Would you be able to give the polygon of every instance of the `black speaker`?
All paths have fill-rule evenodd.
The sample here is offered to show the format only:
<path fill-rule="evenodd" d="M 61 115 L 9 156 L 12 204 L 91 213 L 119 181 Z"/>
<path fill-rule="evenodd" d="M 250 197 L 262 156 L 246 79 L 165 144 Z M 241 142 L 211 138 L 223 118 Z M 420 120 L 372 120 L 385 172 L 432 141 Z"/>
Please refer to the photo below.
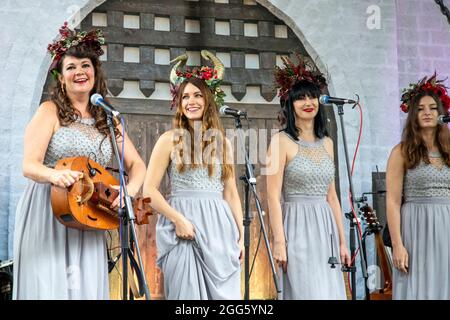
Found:
<path fill-rule="evenodd" d="M 386 206 L 386 172 L 372 172 L 372 182 L 373 202 L 373 208 L 376 212 L 377 217 L 380 224 L 383 227 L 382 232 L 383 241 L 386 246 L 391 247 L 391 243 L 390 238 L 389 231 L 387 223 Z"/>

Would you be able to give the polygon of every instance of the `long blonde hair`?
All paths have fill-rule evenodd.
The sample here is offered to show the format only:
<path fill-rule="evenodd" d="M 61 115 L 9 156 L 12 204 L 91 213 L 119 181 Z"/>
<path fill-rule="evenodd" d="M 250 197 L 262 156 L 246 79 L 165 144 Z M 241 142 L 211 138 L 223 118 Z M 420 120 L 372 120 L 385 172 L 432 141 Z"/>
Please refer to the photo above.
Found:
<path fill-rule="evenodd" d="M 191 84 L 198 88 L 201 92 L 205 101 L 205 105 L 203 115 L 201 122 L 202 146 L 202 150 L 212 146 L 212 158 L 221 156 L 216 151 L 222 151 L 221 167 L 221 180 L 224 181 L 231 177 L 233 170 L 233 165 L 227 161 L 227 144 L 223 128 L 219 118 L 218 109 L 214 100 L 213 94 L 203 80 L 194 77 L 185 80 L 179 87 L 176 99 L 177 108 L 173 122 L 173 128 L 186 130 L 190 133 L 191 141 L 190 146 L 186 146 L 174 154 L 179 160 L 184 158 L 189 155 L 183 154 L 183 150 L 190 150 L 195 160 L 190 162 L 190 168 L 197 168 L 206 164 L 208 167 L 208 173 L 210 177 L 214 174 L 215 167 L 214 163 L 204 158 L 204 154 L 201 155 L 201 165 L 197 162 L 199 155 L 194 153 L 194 129 L 190 126 L 188 118 L 184 114 L 182 108 L 182 103 L 183 93 L 187 84 Z M 216 140 L 216 136 L 212 136 L 210 141 L 204 141 L 205 133 L 211 129 L 217 130 L 221 136 L 219 140 Z M 186 161 L 177 161 L 177 171 L 184 172 L 186 168 Z M 179 140 L 174 141 L 174 145 L 179 144 L 185 144 L 189 142 L 183 140 L 183 135 L 180 135 Z M 218 146 L 219 142 L 223 145 Z"/>

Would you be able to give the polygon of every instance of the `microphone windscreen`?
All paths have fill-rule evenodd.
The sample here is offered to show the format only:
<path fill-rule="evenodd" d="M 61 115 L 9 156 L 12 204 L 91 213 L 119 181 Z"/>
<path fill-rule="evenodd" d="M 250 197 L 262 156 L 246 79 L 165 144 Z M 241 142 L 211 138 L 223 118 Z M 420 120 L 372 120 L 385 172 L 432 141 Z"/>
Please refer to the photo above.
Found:
<path fill-rule="evenodd" d="M 228 107 L 225 105 L 224 105 L 220 107 L 219 112 L 221 115 L 225 115 L 225 112 Z"/>
<path fill-rule="evenodd" d="M 319 103 L 322 104 L 327 104 L 329 100 L 329 96 L 325 95 L 320 95 L 319 99 Z"/>
<path fill-rule="evenodd" d="M 96 105 L 98 105 L 98 101 L 101 100 L 103 100 L 103 98 L 100 94 L 96 93 L 92 95 L 90 99 L 91 104 Z"/>

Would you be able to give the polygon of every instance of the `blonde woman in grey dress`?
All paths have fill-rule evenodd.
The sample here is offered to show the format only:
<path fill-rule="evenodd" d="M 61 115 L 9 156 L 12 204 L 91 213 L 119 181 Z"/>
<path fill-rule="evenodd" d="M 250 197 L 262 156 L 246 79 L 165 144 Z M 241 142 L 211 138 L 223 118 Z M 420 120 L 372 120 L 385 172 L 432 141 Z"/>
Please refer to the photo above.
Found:
<path fill-rule="evenodd" d="M 402 110 L 408 112 L 401 143 L 394 147 L 389 158 L 386 175 L 387 191 L 387 215 L 393 250 L 393 299 L 400 300 L 450 299 L 450 134 L 447 125 L 438 125 L 438 115 L 447 115 L 450 104 L 450 99 L 445 89 L 434 76 L 429 79 L 424 79 L 406 92 L 402 97 Z"/>
<path fill-rule="evenodd" d="M 218 116 L 217 99 L 218 88 L 207 84 L 210 74 L 185 73 L 172 83 L 175 87 L 174 105 L 176 109 L 173 129 L 161 135 L 154 147 L 149 163 L 144 184 L 144 195 L 151 197 L 153 209 L 160 213 L 156 227 L 157 249 L 158 253 L 157 264 L 163 273 L 165 297 L 170 300 L 206 300 L 241 299 L 241 275 L 240 263 L 242 259 L 243 241 L 242 209 L 236 185 L 232 157 L 231 145 L 222 137 L 224 133 Z M 166 200 L 158 189 L 166 171 L 170 180 L 170 197 Z M 212 130 L 216 131 L 214 152 L 209 153 L 214 142 L 207 143 L 206 134 Z M 223 68 L 216 62 L 216 69 L 220 81 Z M 194 129 L 201 135 L 199 140 L 191 142 L 195 137 Z M 212 162 L 207 159 L 211 155 Z"/>
<path fill-rule="evenodd" d="M 350 258 L 346 244 L 342 219 L 342 214 L 334 183 L 335 171 L 333 157 L 333 142 L 327 135 L 323 110 L 318 101 L 321 87 L 326 85 L 325 80 L 319 72 L 305 74 L 285 71 L 293 64 L 286 62 L 286 68 L 277 70 L 276 77 L 280 87 L 281 100 L 283 109 L 280 118 L 284 129 L 272 137 L 268 153 L 270 169 L 267 176 L 267 191 L 270 219 L 273 235 L 273 259 L 281 266 L 280 270 L 282 290 L 280 299 L 310 300 L 328 299 L 326 300 L 346 299 L 344 278 L 339 266 L 333 269 L 328 263 L 329 257 L 334 253 L 338 258 L 340 263 L 350 265 Z M 296 79 L 291 79 L 291 74 Z"/>
<path fill-rule="evenodd" d="M 47 300 L 64 299 L 109 299 L 109 292 L 106 244 L 104 231 L 85 231 L 69 228 L 60 223 L 53 215 L 50 198 L 51 185 L 67 188 L 80 179 L 80 172 L 68 170 L 54 170 L 57 160 L 68 157 L 87 156 L 98 162 L 103 166 L 110 164 L 112 157 L 111 139 L 106 123 L 105 111 L 89 103 L 90 94 L 97 92 L 106 96 L 106 82 L 98 59 L 101 33 L 95 34 L 89 43 L 79 39 L 78 45 L 72 46 L 61 55 L 55 55 L 51 70 L 56 78 L 56 84 L 50 101 L 43 102 L 26 128 L 24 146 L 23 174 L 28 180 L 28 184 L 18 203 L 15 220 L 14 249 L 14 274 L 13 299 L 43 299 Z M 125 135 L 125 165 L 129 174 L 128 188 L 130 195 L 134 195 L 140 188 L 145 172 L 145 166 L 129 138 Z M 78 37 L 65 26 L 61 29 L 66 37 Z M 50 50 L 52 54 L 62 46 L 56 41 L 56 47 Z M 118 209 L 119 199 L 117 197 L 111 207 Z M 124 139 L 119 137 L 119 151 Z M 117 133 L 122 128 L 118 124 Z"/>

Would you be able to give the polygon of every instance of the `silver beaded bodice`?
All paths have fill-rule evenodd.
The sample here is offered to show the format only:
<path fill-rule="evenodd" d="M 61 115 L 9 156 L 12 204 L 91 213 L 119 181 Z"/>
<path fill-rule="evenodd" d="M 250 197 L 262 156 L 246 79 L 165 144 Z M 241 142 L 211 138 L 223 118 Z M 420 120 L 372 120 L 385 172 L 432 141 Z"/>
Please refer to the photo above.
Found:
<path fill-rule="evenodd" d="M 63 158 L 85 156 L 90 158 L 105 167 L 110 164 L 112 157 L 112 147 L 110 139 L 96 129 L 94 125 L 96 120 L 92 118 L 87 118 L 85 119 L 79 119 L 72 123 L 66 126 L 61 126 L 53 135 L 47 149 L 44 160 L 44 165 L 50 167 L 54 167 L 57 161 Z"/>
<path fill-rule="evenodd" d="M 189 169 L 188 165 L 182 173 L 177 170 L 175 162 L 171 162 L 168 171 L 171 184 L 171 193 L 178 191 L 185 190 L 198 190 L 215 191 L 222 192 L 224 188 L 223 184 L 221 180 L 221 165 L 216 165 L 213 176 L 209 177 L 208 171 L 208 167 L 190 168 Z"/>
<path fill-rule="evenodd" d="M 418 166 L 413 169 L 408 169 L 405 174 L 403 188 L 403 192 L 406 200 L 418 197 L 450 197 L 450 169 L 443 161 L 441 157 L 433 157 L 430 155 L 431 164 L 427 164 L 422 161 Z"/>
<path fill-rule="evenodd" d="M 301 140 L 297 141 L 293 140 L 290 136 L 286 134 L 293 141 L 298 145 L 298 152 L 290 162 L 285 166 L 283 182 L 283 192 L 284 196 L 302 195 L 305 196 L 327 196 L 329 185 L 334 181 L 335 170 L 334 163 L 324 147 L 324 138 L 313 142 L 309 142 Z"/>

